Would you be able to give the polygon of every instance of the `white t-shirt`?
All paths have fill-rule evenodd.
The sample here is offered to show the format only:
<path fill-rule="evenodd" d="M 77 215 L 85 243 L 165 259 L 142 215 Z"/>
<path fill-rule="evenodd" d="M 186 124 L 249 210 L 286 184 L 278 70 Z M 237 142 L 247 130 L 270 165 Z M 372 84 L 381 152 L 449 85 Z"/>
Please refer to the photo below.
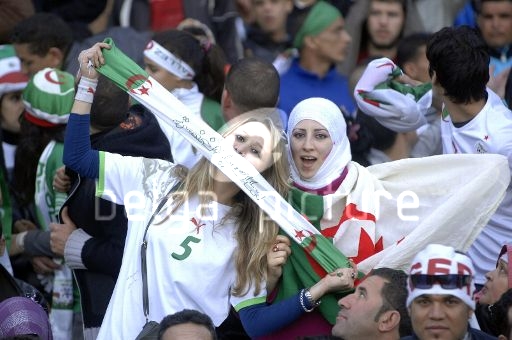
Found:
<path fill-rule="evenodd" d="M 506 108 L 500 98 L 492 91 L 488 89 L 488 99 L 486 105 L 470 122 L 459 128 L 454 126 L 449 116 L 443 117 L 441 125 L 443 148 L 443 153 L 487 153 L 500 154 L 506 156 L 509 162 L 509 168 L 512 169 L 512 112 Z M 509 184 L 505 198 L 469 250 L 468 254 L 473 261 L 476 272 L 475 280 L 477 284 L 483 284 L 485 280 L 484 274 L 495 268 L 498 255 L 503 244 L 512 241 L 512 189 Z M 464 204 L 464 198 L 461 196 L 461 204 Z"/>
<path fill-rule="evenodd" d="M 148 230 L 147 265 L 149 304 L 149 319 L 160 322 L 164 316 L 180 311 L 186 308 L 198 310 L 210 316 L 215 325 L 220 325 L 227 316 L 231 305 L 249 305 L 264 302 L 266 292 L 264 288 L 257 297 L 251 291 L 244 297 L 234 297 L 230 295 L 230 290 L 236 279 L 236 272 L 234 264 L 234 255 L 237 244 L 235 237 L 236 225 L 230 220 L 221 221 L 231 207 L 212 202 L 205 216 L 201 216 L 198 197 L 194 195 L 169 218 L 169 201 L 161 210 Z M 141 245 L 147 222 L 163 197 L 169 192 L 176 180 L 172 175 L 173 164 L 166 161 L 122 156 L 100 152 L 100 178 L 98 182 L 97 192 L 101 197 L 117 202 L 124 202 L 129 219 L 127 236 L 120 273 L 97 339 L 134 339 L 145 324 L 142 299 L 141 252 Z"/>

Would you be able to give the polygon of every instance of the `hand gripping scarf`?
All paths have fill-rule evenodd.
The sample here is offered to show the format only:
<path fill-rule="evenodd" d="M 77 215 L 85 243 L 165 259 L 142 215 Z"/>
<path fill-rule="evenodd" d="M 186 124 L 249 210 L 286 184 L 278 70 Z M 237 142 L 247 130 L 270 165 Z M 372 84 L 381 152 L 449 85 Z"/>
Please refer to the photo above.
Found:
<path fill-rule="evenodd" d="M 354 96 L 359 109 L 368 115 L 373 117 L 384 126 L 396 132 L 407 132 L 415 130 L 428 122 L 425 116 L 431 104 L 432 99 L 431 84 L 428 83 L 416 86 L 411 86 L 403 84 L 394 79 L 401 75 L 402 71 L 388 58 L 380 58 L 369 63 L 365 71 L 356 85 L 354 92 Z"/>

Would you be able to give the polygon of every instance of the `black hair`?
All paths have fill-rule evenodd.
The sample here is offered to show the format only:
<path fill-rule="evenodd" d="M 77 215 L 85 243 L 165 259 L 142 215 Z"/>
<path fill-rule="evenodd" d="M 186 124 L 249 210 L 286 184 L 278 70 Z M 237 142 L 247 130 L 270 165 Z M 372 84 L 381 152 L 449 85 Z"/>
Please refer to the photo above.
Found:
<path fill-rule="evenodd" d="M 160 329 L 158 335 L 158 340 L 161 340 L 163 335 L 167 329 L 173 326 L 188 323 L 193 323 L 198 325 L 203 326 L 211 333 L 212 340 L 216 340 L 217 338 L 214 324 L 209 316 L 203 313 L 196 310 L 185 309 L 181 311 L 170 315 L 165 316 L 160 323 Z"/>
<path fill-rule="evenodd" d="M 278 73 L 274 66 L 269 62 L 257 57 L 246 57 L 238 61 L 231 66 L 226 78 L 225 87 L 238 109 L 244 112 L 266 107 L 275 107 L 279 98 L 280 82 L 280 78 Z"/>
<path fill-rule="evenodd" d="M 372 270 L 368 276 L 378 276 L 384 279 L 385 282 L 381 290 L 381 295 L 383 302 L 382 306 L 375 316 L 375 321 L 377 321 L 381 314 L 387 311 L 394 310 L 398 311 L 400 315 L 399 334 L 402 337 L 412 334 L 412 326 L 406 305 L 407 295 L 408 297 L 407 284 L 407 275 L 404 271 L 388 268 L 378 268 Z"/>
<path fill-rule="evenodd" d="M 372 148 L 382 151 L 384 151 L 393 146 L 397 138 L 398 133 L 384 126 L 373 117 L 366 114 L 358 109 L 356 119 L 347 124 L 347 127 L 350 127 L 348 134 L 349 138 L 353 161 L 365 166 L 371 165 L 367 157 Z M 356 129 L 352 128 L 357 125 Z M 353 133 L 349 132 L 354 129 Z"/>
<path fill-rule="evenodd" d="M 509 323 L 508 314 L 509 310 L 512 306 L 512 289 L 508 289 L 500 298 L 497 302 L 492 305 L 489 305 L 488 308 L 490 316 L 490 321 L 486 330 L 489 333 L 495 336 L 504 335 L 508 337 L 510 333 L 511 329 L 511 324 Z"/>
<path fill-rule="evenodd" d="M 30 122 L 22 115 L 20 118 L 20 136 L 15 154 L 13 177 L 13 191 L 17 196 L 17 201 L 23 206 L 27 206 L 34 201 L 35 185 L 36 176 L 39 159 L 46 146 L 53 140 L 62 143 L 64 142 L 64 134 L 66 125 L 62 124 L 51 127 L 41 127 Z"/>
<path fill-rule="evenodd" d="M 478 31 L 468 26 L 460 26 L 458 27 L 446 27 L 433 34 L 427 45 L 427 58 L 430 64 L 429 71 L 431 78 L 435 71 L 437 81 L 444 90 L 444 94 L 457 104 L 467 104 L 471 102 L 486 99 L 487 95 L 486 89 L 486 85 L 489 79 L 489 65 L 490 59 L 486 44 Z"/>
<path fill-rule="evenodd" d="M 90 117 L 91 125 L 92 126 L 102 131 L 111 129 L 117 126 L 126 119 L 128 115 L 129 99 L 128 94 L 103 75 L 100 75 L 94 96 L 94 100 L 91 107 Z"/>
<path fill-rule="evenodd" d="M 172 29 L 156 33 L 152 39 L 185 62 L 194 70 L 195 74 L 194 80 L 197 84 L 200 91 L 206 96 L 220 102 L 224 85 L 225 77 L 225 73 L 224 68 L 226 64 L 225 56 L 220 47 L 214 44 L 207 43 L 203 43 L 193 35 L 187 32 L 175 29 Z"/>
<path fill-rule="evenodd" d="M 424 32 L 417 32 L 419 33 L 414 33 L 402 38 L 399 42 L 397 47 L 396 62 L 397 66 L 403 69 L 403 65 L 408 62 L 417 60 L 419 56 L 419 50 L 422 46 L 426 46 L 432 34 Z"/>
<path fill-rule="evenodd" d="M 12 30 L 11 39 L 11 44 L 27 44 L 30 52 L 39 56 L 43 56 L 53 47 L 59 48 L 62 52 L 64 56 L 66 56 L 73 41 L 72 31 L 65 21 L 55 14 L 51 13 L 45 13 L 41 12 L 27 18 L 19 22 Z"/>

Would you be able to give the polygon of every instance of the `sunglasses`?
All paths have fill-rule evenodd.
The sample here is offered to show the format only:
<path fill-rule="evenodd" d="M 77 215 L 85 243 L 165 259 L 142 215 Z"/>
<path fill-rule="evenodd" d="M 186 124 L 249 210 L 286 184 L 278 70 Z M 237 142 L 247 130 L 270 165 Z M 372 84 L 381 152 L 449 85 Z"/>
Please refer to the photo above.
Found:
<path fill-rule="evenodd" d="M 442 288 L 447 289 L 459 289 L 466 286 L 470 285 L 472 279 L 470 275 L 460 275 L 456 274 L 442 275 L 426 275 L 421 274 L 417 275 L 410 275 L 410 281 L 412 288 L 425 289 L 430 289 L 435 284 L 439 284 Z"/>

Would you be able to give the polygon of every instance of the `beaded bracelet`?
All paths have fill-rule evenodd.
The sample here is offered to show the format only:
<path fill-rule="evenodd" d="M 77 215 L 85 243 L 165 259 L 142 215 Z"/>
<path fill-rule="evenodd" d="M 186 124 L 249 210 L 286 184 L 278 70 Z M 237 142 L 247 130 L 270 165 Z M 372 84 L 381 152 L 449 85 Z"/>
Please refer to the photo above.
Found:
<path fill-rule="evenodd" d="M 310 312 L 314 310 L 321 302 L 322 301 L 316 301 L 313 299 L 309 289 L 305 288 L 307 289 L 302 289 L 299 294 L 299 299 L 301 306 L 305 312 Z M 308 304 L 312 306 L 311 308 L 307 308 L 305 301 L 303 300 L 307 299 Z"/>

